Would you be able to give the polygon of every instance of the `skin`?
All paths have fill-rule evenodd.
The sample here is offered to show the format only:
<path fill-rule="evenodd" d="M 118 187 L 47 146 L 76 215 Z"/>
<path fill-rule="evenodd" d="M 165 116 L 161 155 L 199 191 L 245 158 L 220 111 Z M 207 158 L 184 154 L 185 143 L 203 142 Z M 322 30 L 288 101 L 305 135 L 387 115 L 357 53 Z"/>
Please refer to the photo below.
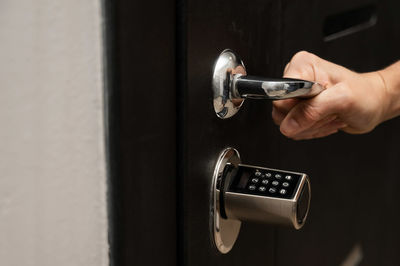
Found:
<path fill-rule="evenodd" d="M 275 123 L 280 126 L 280 130 L 285 136 L 297 140 L 320 138 L 336 133 L 340 130 L 352 134 L 363 134 L 371 131 L 379 124 L 400 114 L 400 61 L 385 69 L 367 73 L 357 73 L 343 67 L 327 61 L 311 53 L 303 51 L 296 53 L 284 69 L 284 77 L 316 81 L 327 88 L 318 95 L 309 99 L 293 99 L 274 101 L 273 105 L 272 116 Z"/>

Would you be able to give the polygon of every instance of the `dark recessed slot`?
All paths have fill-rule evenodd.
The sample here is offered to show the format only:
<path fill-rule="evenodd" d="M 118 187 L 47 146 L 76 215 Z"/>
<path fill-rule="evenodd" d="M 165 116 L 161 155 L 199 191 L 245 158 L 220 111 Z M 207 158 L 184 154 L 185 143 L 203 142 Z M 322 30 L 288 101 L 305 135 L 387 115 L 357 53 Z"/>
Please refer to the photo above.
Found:
<path fill-rule="evenodd" d="M 377 20 L 376 5 L 370 5 L 364 7 L 348 11 L 342 13 L 329 16 L 325 19 L 323 29 L 324 41 L 329 41 L 345 36 L 352 34 L 371 27 L 376 24 Z"/>

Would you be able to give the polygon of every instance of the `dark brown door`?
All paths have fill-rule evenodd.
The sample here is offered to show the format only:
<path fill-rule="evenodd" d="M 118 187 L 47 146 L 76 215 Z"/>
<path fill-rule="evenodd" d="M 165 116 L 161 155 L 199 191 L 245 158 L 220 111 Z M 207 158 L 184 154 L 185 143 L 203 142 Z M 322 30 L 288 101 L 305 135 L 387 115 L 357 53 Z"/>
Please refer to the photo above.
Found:
<path fill-rule="evenodd" d="M 386 122 L 368 134 L 357 136 L 339 133 L 323 139 L 304 141 L 295 141 L 285 138 L 271 119 L 271 102 L 263 100 L 246 100 L 240 111 L 231 119 L 221 120 L 215 114 L 212 102 L 211 80 L 214 61 L 224 49 L 229 48 L 241 55 L 249 74 L 268 77 L 281 77 L 284 66 L 297 51 L 306 50 L 357 71 L 370 71 L 387 65 L 399 58 L 400 36 L 399 2 L 394 0 L 338 0 L 334 1 L 312 0 L 297 1 L 283 0 L 224 1 L 179 0 L 175 1 L 120 1 L 109 6 L 108 14 L 113 26 L 108 32 L 112 66 L 110 78 L 110 132 L 111 230 L 112 260 L 115 265 L 183 265 L 188 266 L 219 265 L 253 265 L 339 265 L 349 258 L 356 265 L 395 265 L 399 259 L 400 231 L 398 224 L 400 213 L 398 191 L 400 184 L 400 119 Z M 309 173 L 312 189 L 311 211 L 306 224 L 300 231 L 269 225 L 243 223 L 237 242 L 229 254 L 221 255 L 212 244 L 209 219 L 211 179 L 218 154 L 227 146 L 238 149 L 244 162 L 267 167 Z M 370 21 L 376 20 L 353 31 L 342 32 Z"/>
<path fill-rule="evenodd" d="M 260 100 L 247 100 L 237 115 L 227 120 L 218 119 L 214 113 L 210 88 L 213 62 L 224 48 L 229 48 L 240 54 L 245 63 L 248 73 L 261 76 L 280 77 L 284 66 L 298 50 L 307 50 L 357 71 L 369 71 L 385 66 L 398 58 L 400 45 L 399 20 L 394 11 L 400 5 L 393 1 L 255 1 L 190 1 L 186 3 L 186 82 L 182 88 L 184 118 L 181 122 L 184 138 L 182 183 L 184 254 L 183 265 L 339 265 L 350 256 L 356 262 L 360 261 L 364 265 L 393 265 L 398 258 L 396 252 L 400 235 L 397 222 L 400 217 L 399 200 L 396 196 L 399 178 L 400 141 L 396 138 L 400 133 L 400 120 L 393 120 L 379 127 L 372 133 L 360 136 L 340 134 L 318 140 L 306 141 L 294 141 L 283 137 L 271 119 L 271 102 Z M 236 244 L 230 253 L 223 255 L 218 254 L 210 243 L 209 235 L 205 232 L 210 224 L 208 219 L 210 179 L 218 152 L 229 145 L 239 150 L 244 162 L 307 173 L 311 176 L 312 192 L 311 212 L 307 224 L 299 231 L 267 225 L 244 223 Z M 367 22 L 377 16 L 377 24 L 365 25 L 366 29 L 329 39 L 334 34 Z"/>

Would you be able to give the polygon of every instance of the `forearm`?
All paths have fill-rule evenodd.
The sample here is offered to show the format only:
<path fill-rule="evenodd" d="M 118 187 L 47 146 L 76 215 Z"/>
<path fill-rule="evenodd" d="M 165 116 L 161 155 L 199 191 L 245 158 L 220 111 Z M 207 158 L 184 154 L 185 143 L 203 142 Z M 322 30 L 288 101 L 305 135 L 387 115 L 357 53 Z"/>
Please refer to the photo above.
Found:
<path fill-rule="evenodd" d="M 397 62 L 382 70 L 378 71 L 378 73 L 381 77 L 384 83 L 388 96 L 388 100 L 387 113 L 384 120 L 387 120 L 400 115 L 400 61 Z"/>

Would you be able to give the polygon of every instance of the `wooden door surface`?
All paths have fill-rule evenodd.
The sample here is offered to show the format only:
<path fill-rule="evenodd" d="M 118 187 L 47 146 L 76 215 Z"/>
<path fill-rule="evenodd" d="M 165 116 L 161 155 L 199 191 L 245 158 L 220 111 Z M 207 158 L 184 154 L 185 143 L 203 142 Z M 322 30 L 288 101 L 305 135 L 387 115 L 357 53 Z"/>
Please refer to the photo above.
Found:
<path fill-rule="evenodd" d="M 400 232 L 396 224 L 400 216 L 399 200 L 396 196 L 399 179 L 398 161 L 400 157 L 400 142 L 397 137 L 400 132 L 400 120 L 396 119 L 383 124 L 371 133 L 359 136 L 340 133 L 326 138 L 308 141 L 293 141 L 281 135 L 271 118 L 271 102 L 263 100 L 246 100 L 238 114 L 227 120 L 217 118 L 213 110 L 210 86 L 214 61 L 223 49 L 229 48 L 237 52 L 243 59 L 249 74 L 270 77 L 281 77 L 284 66 L 297 51 L 307 50 L 357 71 L 371 71 L 389 64 L 398 58 L 400 45 L 398 16 L 392 10 L 398 10 L 399 4 L 394 1 L 281 1 L 189 1 L 185 4 L 185 81 L 181 86 L 181 97 L 183 105 L 183 118 L 180 122 L 184 144 L 182 151 L 183 167 L 181 175 L 183 212 L 183 265 L 339 265 L 352 256 L 363 265 L 393 265 L 398 258 L 396 252 Z M 208 225 L 210 179 L 218 152 L 229 146 L 239 149 L 243 162 L 274 168 L 304 172 L 310 174 L 312 187 L 311 211 L 308 222 L 301 231 L 275 226 L 244 223 L 236 244 L 230 253 L 223 255 L 217 253 L 205 231 Z M 363 29 L 340 36 L 340 32 L 366 23 L 377 18 Z"/>
<path fill-rule="evenodd" d="M 282 136 L 271 117 L 272 102 L 264 100 L 246 100 L 240 111 L 233 118 L 222 120 L 215 115 L 211 87 L 213 66 L 219 54 L 228 47 L 241 56 L 249 74 L 277 78 L 282 76 L 283 67 L 297 51 L 306 50 L 356 71 L 369 71 L 386 66 L 399 58 L 400 37 L 399 2 L 394 0 L 363 0 L 347 1 L 307 0 L 301 1 L 279 0 L 225 1 L 178 0 L 174 1 L 114 1 L 106 4 L 107 33 L 108 105 L 109 132 L 110 214 L 110 229 L 111 257 L 114 265 L 180 265 L 191 266 L 216 265 L 221 266 L 266 265 L 339 265 L 354 254 L 353 265 L 395 265 L 399 258 L 398 251 L 400 232 L 397 222 L 400 217 L 398 190 L 400 178 L 400 119 L 394 119 L 379 126 L 371 133 L 357 136 L 340 133 L 326 138 L 306 141 L 294 141 Z M 239 237 L 229 254 L 221 255 L 213 245 L 210 233 L 210 198 L 211 180 L 218 154 L 226 147 L 233 147 L 240 151 L 243 162 L 268 167 L 308 173 L 311 179 L 312 195 L 310 215 L 306 224 L 300 231 L 266 224 L 243 223 Z M 374 23 L 343 34 L 341 32 L 371 21 Z"/>

